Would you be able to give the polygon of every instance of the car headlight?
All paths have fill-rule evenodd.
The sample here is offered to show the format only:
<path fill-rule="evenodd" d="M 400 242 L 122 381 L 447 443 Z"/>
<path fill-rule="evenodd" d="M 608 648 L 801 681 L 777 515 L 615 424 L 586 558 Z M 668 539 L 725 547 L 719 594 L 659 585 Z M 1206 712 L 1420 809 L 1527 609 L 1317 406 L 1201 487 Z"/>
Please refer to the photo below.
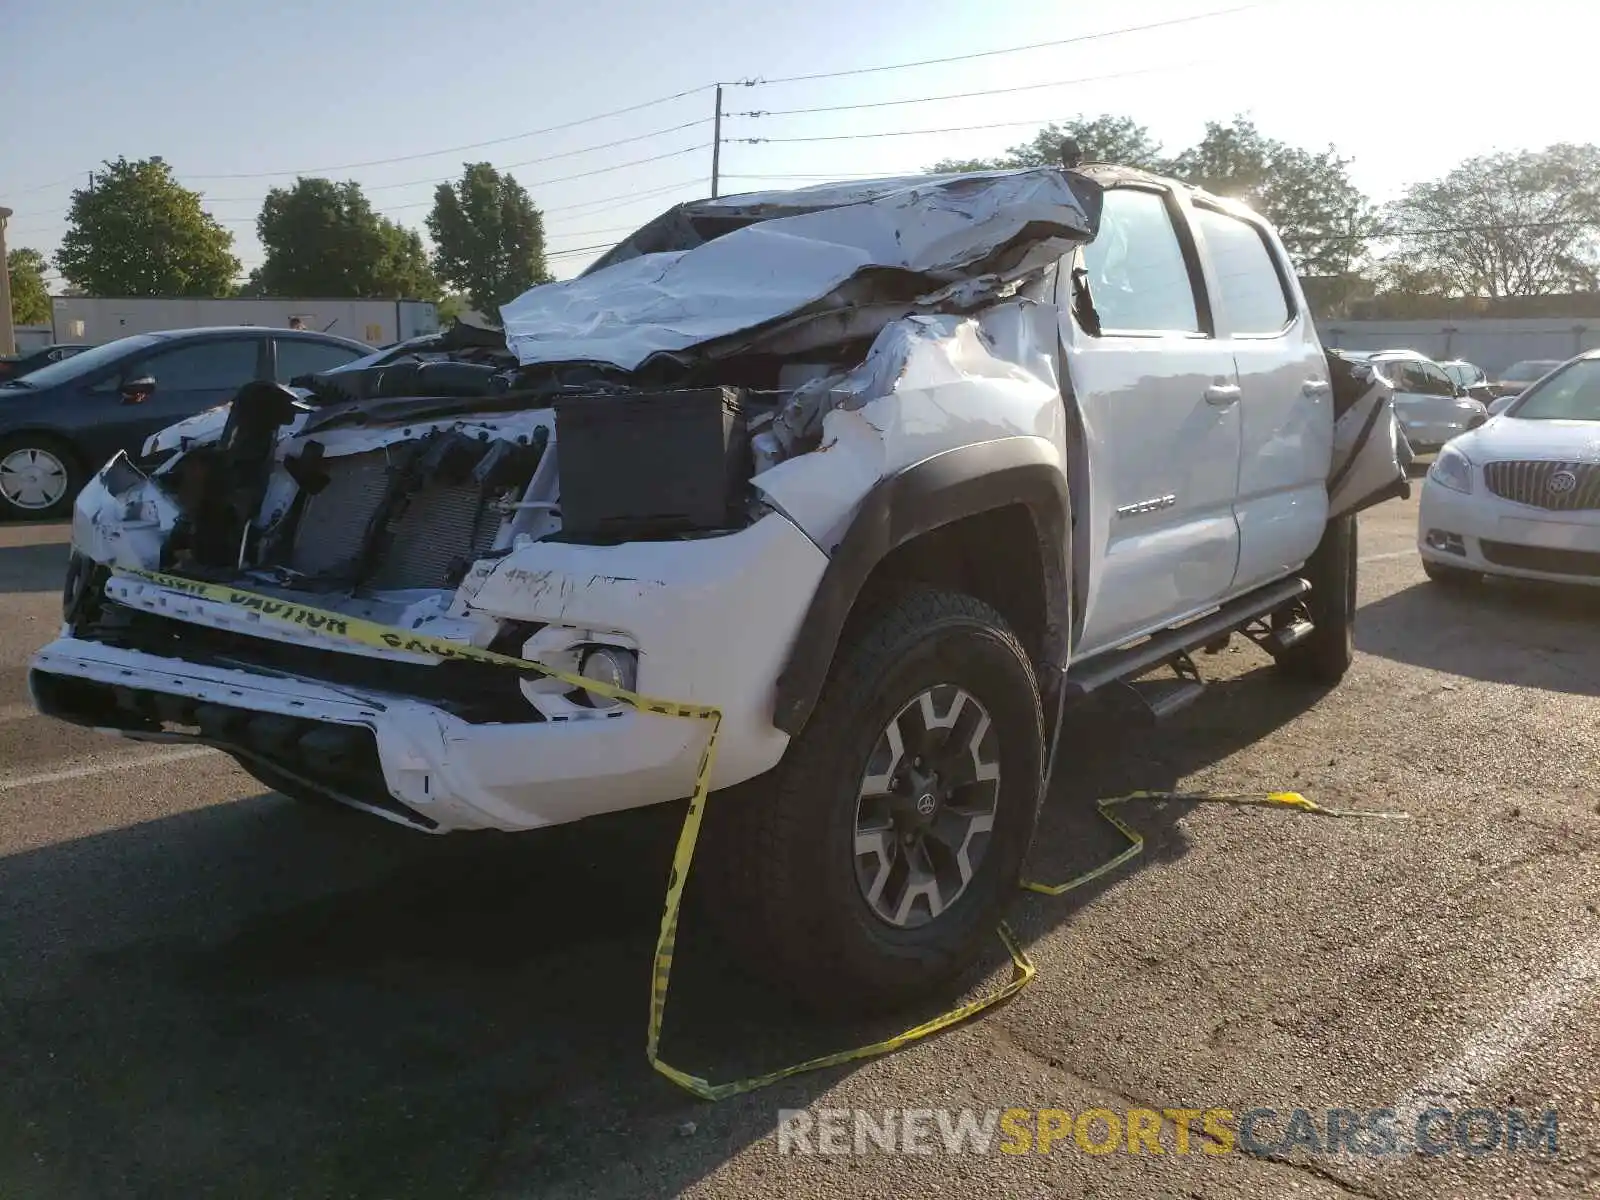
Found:
<path fill-rule="evenodd" d="M 633 691 L 636 686 L 637 674 L 637 657 L 633 652 L 623 648 L 601 645 L 586 650 L 582 656 L 579 674 L 584 677 L 621 691 Z M 589 693 L 590 702 L 597 708 L 611 707 L 619 701 Z"/>
<path fill-rule="evenodd" d="M 1461 452 L 1447 446 L 1440 451 L 1428 473 L 1429 479 L 1443 486 L 1461 493 L 1472 493 L 1472 465 L 1469 459 Z"/>

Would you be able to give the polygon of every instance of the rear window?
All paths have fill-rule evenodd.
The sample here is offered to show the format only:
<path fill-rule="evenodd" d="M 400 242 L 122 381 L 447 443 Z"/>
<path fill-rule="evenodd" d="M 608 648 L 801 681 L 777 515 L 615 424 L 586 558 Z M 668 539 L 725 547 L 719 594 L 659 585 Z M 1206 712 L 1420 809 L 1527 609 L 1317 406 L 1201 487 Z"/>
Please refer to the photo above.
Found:
<path fill-rule="evenodd" d="M 1232 334 L 1272 336 L 1282 331 L 1291 320 L 1292 310 L 1270 251 L 1259 230 L 1245 221 L 1198 206 L 1194 211 L 1216 278 L 1223 319 Z"/>

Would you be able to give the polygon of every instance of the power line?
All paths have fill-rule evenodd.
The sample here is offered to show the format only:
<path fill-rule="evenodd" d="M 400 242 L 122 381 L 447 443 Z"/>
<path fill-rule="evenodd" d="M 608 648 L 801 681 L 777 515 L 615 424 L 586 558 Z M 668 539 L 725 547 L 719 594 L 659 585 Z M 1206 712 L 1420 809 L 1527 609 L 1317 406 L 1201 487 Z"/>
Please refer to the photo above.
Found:
<path fill-rule="evenodd" d="M 419 153 L 310 169 L 281 170 L 250 173 L 210 174 L 185 173 L 180 179 L 248 179 L 292 175 L 312 175 L 402 162 L 485 147 L 568 129 L 666 103 L 712 89 L 715 84 L 706 84 L 652 100 L 574 120 L 499 138 Z"/>
<path fill-rule="evenodd" d="M 545 253 L 547 258 L 556 258 L 603 250 L 609 250 L 616 244 L 612 242 L 604 242 L 588 246 L 573 248 Z"/>
<path fill-rule="evenodd" d="M 961 93 L 852 104 L 823 106 L 785 110 L 759 110 L 728 114 L 737 117 L 759 118 L 858 110 L 973 98 L 1076 85 L 1186 69 L 1206 64 L 1206 60 L 1193 60 L 1186 63 L 1152 67 L 1080 78 Z"/>
<path fill-rule="evenodd" d="M 579 209 L 589 210 L 580 215 L 587 216 L 625 206 L 639 200 L 657 196 L 702 182 L 701 176 L 641 192 L 626 194 L 552 208 L 541 208 L 541 213 L 546 216 L 554 213 L 569 212 Z"/>
<path fill-rule="evenodd" d="M 581 155 L 656 137 L 711 123 L 712 118 L 706 117 L 673 126 L 609 142 L 530 159 L 496 168 L 505 171 Z M 373 185 L 361 185 L 364 193 L 447 182 L 457 177 L 449 176 Z M 205 198 L 207 203 L 258 202 L 263 198 L 258 196 Z"/>
<path fill-rule="evenodd" d="M 1061 123 L 1072 119 L 1064 117 L 1050 117 L 991 123 L 969 126 L 887 131 L 838 135 L 787 136 L 728 139 L 734 142 L 745 144 L 820 142 L 969 132 L 1027 125 L 1045 125 Z"/>
<path fill-rule="evenodd" d="M 1048 48 L 1092 42 L 1122 35 L 1207 20 L 1268 6 L 1281 0 L 1259 0 L 1259 2 L 1198 14 L 1108 30 L 1073 37 L 960 55 L 828 72 L 821 72 L 769 79 L 762 78 L 742 82 L 743 86 L 761 86 L 826 79 L 944 64 Z"/>
<path fill-rule="evenodd" d="M 525 186 L 532 187 L 542 187 L 597 175 L 664 160 L 702 151 L 709 148 L 710 143 L 703 143 L 678 150 L 562 177 L 528 182 Z M 390 212 L 432 204 L 432 198 L 408 203 L 390 206 L 377 211 Z M 444 182 L 447 180 L 438 180 L 432 182 Z"/>

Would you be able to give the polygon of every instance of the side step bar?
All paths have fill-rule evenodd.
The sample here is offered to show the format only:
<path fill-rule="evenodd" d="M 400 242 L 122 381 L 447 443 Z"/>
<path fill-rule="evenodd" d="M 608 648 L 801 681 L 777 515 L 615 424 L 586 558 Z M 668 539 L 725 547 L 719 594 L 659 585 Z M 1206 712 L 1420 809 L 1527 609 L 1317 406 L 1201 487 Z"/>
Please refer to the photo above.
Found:
<path fill-rule="evenodd" d="M 1177 656 L 1210 643 L 1297 600 L 1310 591 L 1310 584 L 1300 577 L 1278 581 L 1226 603 L 1216 611 L 1177 627 L 1165 630 L 1129 647 L 1099 656 L 1080 666 L 1069 668 L 1064 686 L 1064 695 L 1070 699 L 1085 696 L 1111 683 L 1135 678 Z M 1283 629 L 1285 648 L 1312 632 L 1308 622 L 1295 622 Z"/>

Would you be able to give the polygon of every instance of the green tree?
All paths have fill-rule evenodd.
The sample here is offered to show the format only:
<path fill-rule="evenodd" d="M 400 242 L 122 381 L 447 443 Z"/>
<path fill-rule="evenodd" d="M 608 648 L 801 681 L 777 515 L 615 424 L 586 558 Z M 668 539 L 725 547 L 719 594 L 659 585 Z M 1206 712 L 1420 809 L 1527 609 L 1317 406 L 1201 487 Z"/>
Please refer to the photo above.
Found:
<path fill-rule="evenodd" d="M 1600 146 L 1560 144 L 1542 150 L 1495 154 L 1467 160 L 1440 179 L 1411 186 L 1386 214 L 1397 238 L 1397 249 L 1385 262 L 1386 273 L 1397 282 L 1421 277 L 1446 294 L 1498 299 L 1595 289 L 1600 270 Z"/>
<path fill-rule="evenodd" d="M 1240 116 L 1228 124 L 1208 121 L 1202 141 L 1178 155 L 1167 170 L 1176 177 L 1220 196 L 1238 199 L 1274 222 L 1300 275 L 1316 277 L 1350 277 L 1378 229 L 1377 216 L 1368 198 L 1351 182 L 1348 173 L 1349 160 L 1340 157 L 1334 147 L 1314 152 L 1264 136 L 1250 119 Z"/>
<path fill-rule="evenodd" d="M 6 261 L 10 288 L 13 324 L 18 325 L 50 325 L 52 314 L 50 298 L 43 277 L 46 264 L 45 257 L 38 251 L 26 248 L 16 248 L 7 252 Z"/>
<path fill-rule="evenodd" d="M 376 214 L 357 182 L 335 183 L 329 179 L 300 177 L 292 187 L 271 189 L 257 219 L 257 233 L 265 251 L 264 263 L 251 274 L 249 289 L 259 295 L 353 298 L 437 298 L 440 288 L 428 265 L 420 235 Z"/>
<path fill-rule="evenodd" d="M 439 184 L 427 225 L 435 246 L 433 267 L 441 278 L 465 292 L 474 309 L 497 321 L 500 306 L 533 286 L 551 280 L 545 257 L 543 218 L 524 188 L 509 174 L 502 175 L 490 163 L 464 164 L 463 176 L 454 184 Z"/>
<path fill-rule="evenodd" d="M 122 158 L 107 162 L 90 187 L 74 191 L 68 215 L 68 228 L 54 262 L 65 278 L 92 296 L 205 296 L 226 294 L 241 267 L 232 252 L 233 236 L 200 207 L 200 194 L 180 186 L 161 157 L 132 161 Z"/>
<path fill-rule="evenodd" d="M 1048 125 L 1030 140 L 1013 146 L 1000 157 L 989 159 L 944 160 L 930 168 L 935 172 L 950 172 L 1011 169 L 1060 163 L 1060 145 L 1067 136 L 1076 139 L 1085 161 L 1097 161 L 1160 170 L 1164 165 L 1160 145 L 1144 126 L 1125 116 L 1103 114 L 1092 118 L 1080 117 L 1064 123 Z"/>

